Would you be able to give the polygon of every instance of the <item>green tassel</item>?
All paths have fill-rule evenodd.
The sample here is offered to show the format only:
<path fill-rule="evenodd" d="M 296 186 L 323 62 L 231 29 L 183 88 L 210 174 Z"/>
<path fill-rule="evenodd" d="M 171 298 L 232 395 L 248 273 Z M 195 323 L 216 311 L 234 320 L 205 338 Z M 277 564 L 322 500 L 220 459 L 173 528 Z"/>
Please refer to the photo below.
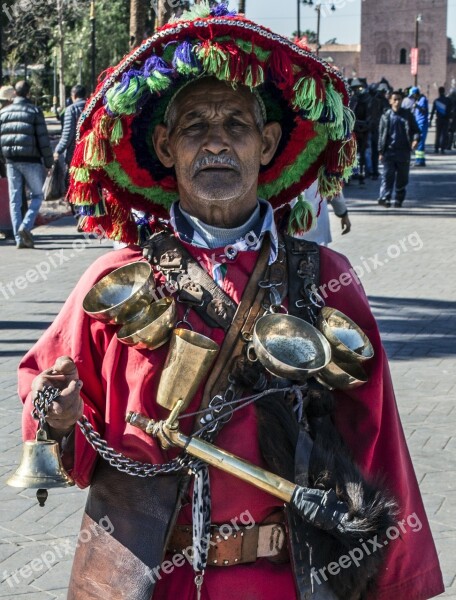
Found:
<path fill-rule="evenodd" d="M 176 60 L 176 69 L 178 73 L 185 76 L 198 75 L 199 73 L 199 68 L 196 66 L 192 66 L 180 60 Z"/>
<path fill-rule="evenodd" d="M 99 217 L 107 215 L 105 203 L 103 198 L 101 198 L 99 202 L 95 205 L 94 214 L 95 217 Z"/>
<path fill-rule="evenodd" d="M 324 167 L 320 167 L 318 174 L 318 191 L 322 198 L 329 199 L 329 200 L 341 194 L 342 189 L 342 185 L 340 177 L 330 176 L 326 175 Z"/>
<path fill-rule="evenodd" d="M 343 138 L 345 133 L 344 120 L 345 115 L 343 101 L 341 94 L 337 92 L 331 83 L 326 87 L 326 99 L 325 104 L 328 117 L 331 121 L 327 126 L 330 139 L 335 140 Z"/>
<path fill-rule="evenodd" d="M 70 171 L 74 180 L 74 181 L 82 183 L 88 183 L 90 180 L 90 171 L 88 168 L 80 167 L 72 167 L 71 166 Z"/>
<path fill-rule="evenodd" d="M 325 104 L 322 101 L 317 95 L 317 85 L 315 79 L 311 77 L 303 77 L 297 81 L 293 89 L 295 93 L 294 106 L 303 110 L 307 113 L 309 119 L 316 121 L 320 118 Z"/>
<path fill-rule="evenodd" d="M 128 88 L 124 92 L 119 92 L 122 86 L 121 82 L 117 84 L 114 87 L 107 91 L 106 95 L 108 107 L 113 113 L 129 115 L 135 113 L 138 100 L 147 89 L 147 83 L 145 78 L 137 76 L 131 80 Z"/>
<path fill-rule="evenodd" d="M 300 194 L 296 202 L 291 211 L 288 226 L 288 231 L 289 235 L 301 235 L 313 229 L 316 224 L 316 220 L 313 207 L 309 202 L 304 199 L 304 195 Z"/>
<path fill-rule="evenodd" d="M 115 145 L 119 143 L 123 136 L 123 129 L 122 122 L 120 118 L 117 118 L 114 123 L 114 125 L 111 131 L 110 139 L 111 143 Z"/>
<path fill-rule="evenodd" d="M 96 168 L 105 166 L 107 162 L 106 141 L 96 135 L 96 131 L 92 131 L 86 138 L 84 149 L 84 161 L 87 166 Z"/>
<path fill-rule="evenodd" d="M 256 66 L 252 66 L 250 65 L 246 71 L 244 83 L 247 87 L 253 88 L 263 84 L 264 82 L 264 71 L 262 67 L 258 65 Z"/>
<path fill-rule="evenodd" d="M 226 66 L 229 61 L 228 56 L 218 45 L 214 45 L 203 45 L 197 50 L 197 54 L 203 66 L 204 71 L 215 76 L 220 79 L 223 79 L 223 73 L 226 72 Z"/>
<path fill-rule="evenodd" d="M 171 82 L 169 78 L 158 71 L 153 71 L 150 76 L 146 80 L 147 85 L 151 93 L 154 94 L 161 92 L 167 89 Z"/>

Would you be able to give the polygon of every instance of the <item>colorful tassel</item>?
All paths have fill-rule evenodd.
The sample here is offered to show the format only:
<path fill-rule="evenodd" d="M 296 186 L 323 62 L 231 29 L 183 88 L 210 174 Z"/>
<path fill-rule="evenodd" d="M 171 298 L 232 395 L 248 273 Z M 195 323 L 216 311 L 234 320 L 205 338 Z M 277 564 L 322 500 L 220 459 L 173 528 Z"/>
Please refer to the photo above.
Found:
<path fill-rule="evenodd" d="M 193 46 L 189 41 L 185 41 L 176 47 L 172 63 L 177 72 L 183 75 L 187 76 L 195 74 L 196 75 L 200 73 L 201 69 L 201 65 L 194 53 Z"/>
<path fill-rule="evenodd" d="M 298 80 L 293 88 L 295 95 L 293 103 L 295 107 L 304 110 L 308 119 L 316 121 L 321 117 L 324 107 L 325 95 L 324 90 L 313 77 L 303 77 Z"/>
<path fill-rule="evenodd" d="M 84 157 L 84 162 L 87 166 L 96 168 L 105 166 L 108 161 L 108 156 L 107 141 L 97 136 L 96 131 L 94 130 L 85 138 Z"/>
<path fill-rule="evenodd" d="M 322 197 L 329 200 L 337 196 L 341 193 L 342 189 L 342 184 L 341 179 L 337 176 L 328 174 L 325 169 L 325 167 L 320 167 L 318 175 L 318 191 Z"/>
<path fill-rule="evenodd" d="M 154 71 L 147 77 L 146 82 L 149 89 L 152 94 L 158 94 L 168 88 L 171 82 L 170 78 L 163 74 L 159 71 Z"/>
<path fill-rule="evenodd" d="M 313 207 L 308 201 L 304 199 L 304 195 L 300 193 L 291 211 L 290 218 L 289 216 L 288 231 L 289 235 L 302 235 L 315 227 L 316 223 L 316 219 Z"/>
<path fill-rule="evenodd" d="M 118 118 L 114 120 L 114 124 L 111 131 L 110 140 L 113 145 L 119 144 L 123 136 L 123 130 L 122 119 Z"/>
<path fill-rule="evenodd" d="M 219 44 L 215 43 L 212 44 L 208 41 L 204 41 L 197 51 L 197 55 L 203 66 L 204 71 L 220 79 L 223 79 L 223 73 L 226 72 L 226 65 L 229 59 L 228 56 Z"/>
<path fill-rule="evenodd" d="M 82 167 L 70 167 L 70 172 L 75 182 L 80 183 L 88 183 L 90 180 L 90 171 L 88 168 Z"/>
<path fill-rule="evenodd" d="M 250 63 L 245 72 L 244 83 L 247 87 L 253 88 L 258 86 L 264 83 L 264 72 L 263 68 L 257 58 L 255 54 L 251 53 L 249 59 L 249 63 Z"/>
<path fill-rule="evenodd" d="M 211 8 L 210 13 L 211 15 L 215 17 L 230 16 L 237 16 L 238 12 L 234 10 L 230 11 L 228 7 L 228 1 L 224 1 L 219 4 L 217 4 Z"/>
<path fill-rule="evenodd" d="M 115 114 L 120 114 L 129 115 L 135 113 L 138 101 L 147 89 L 147 82 L 140 72 L 136 72 L 132 77 L 130 72 L 123 74 L 121 83 L 116 84 L 114 87 L 107 91 L 106 96 L 107 104 L 110 111 Z"/>

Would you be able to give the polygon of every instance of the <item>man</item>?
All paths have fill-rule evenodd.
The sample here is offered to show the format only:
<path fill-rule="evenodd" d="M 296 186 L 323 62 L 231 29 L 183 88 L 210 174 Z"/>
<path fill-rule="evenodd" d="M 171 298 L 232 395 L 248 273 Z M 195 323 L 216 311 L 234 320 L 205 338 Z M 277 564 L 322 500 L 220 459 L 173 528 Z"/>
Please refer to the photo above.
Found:
<path fill-rule="evenodd" d="M 451 98 L 445 96 L 445 89 L 443 86 L 438 89 L 439 95 L 434 101 L 429 121 L 429 126 L 431 126 L 435 114 L 436 116 L 436 125 L 435 142 L 434 146 L 435 150 L 435 155 L 439 153 L 444 154 L 448 146 L 448 140 L 449 128 L 452 106 Z"/>
<path fill-rule="evenodd" d="M 378 331 L 360 283 L 351 277 L 345 290 L 336 294 L 330 280 L 349 274 L 349 262 L 335 252 L 279 234 L 276 223 L 288 221 L 286 211 L 274 216 L 272 208 L 282 208 L 319 175 L 320 193 L 332 197 L 340 190 L 340 178 L 351 171 L 356 151 L 351 138 L 347 91 L 336 74 L 298 46 L 231 12 L 222 5 L 200 4 L 135 49 L 104 81 L 81 116 L 81 137 L 74 154 L 70 194 L 85 207 L 87 231 L 103 228 L 104 233 L 133 245 L 99 259 L 83 277 L 53 325 L 21 362 L 20 393 L 24 401 L 24 438 L 33 438 L 37 427 L 30 415 L 33 400 L 47 383 L 61 391 L 46 413 L 50 435 L 61 442 L 64 458 L 79 486 L 91 486 L 82 528 L 95 534 L 77 549 L 68 598 L 82 600 L 144 600 L 209 598 L 219 600 L 264 598 L 268 600 L 358 598 L 373 586 L 383 553 L 377 547 L 394 515 L 389 493 L 394 494 L 404 529 L 408 515 L 420 519 L 420 531 L 391 542 L 373 598 L 406 597 L 410 600 L 423 600 L 442 591 L 441 577 L 430 533 L 402 432 Z M 210 483 L 194 463 L 193 514 L 187 498 L 186 472 L 173 450 L 165 451 L 157 440 L 124 422 L 126 411 L 138 411 L 158 420 L 170 414 L 154 402 L 168 348 L 141 351 L 118 342 L 114 328 L 95 320 L 82 310 L 82 302 L 90 288 L 106 274 L 143 256 L 138 243 L 150 229 L 145 251 L 154 267 L 157 288 L 193 267 L 200 281 L 176 294 L 179 320 L 222 346 L 218 362 L 185 411 L 190 416 L 207 396 L 212 399 L 244 398 L 268 387 L 281 401 L 244 405 L 220 431 L 214 443 L 252 463 L 275 470 L 304 485 L 339 493 L 352 516 L 353 536 L 334 528 L 331 511 L 317 501 L 310 502 L 315 519 L 303 520 L 283 508 L 283 501 L 210 467 Z M 375 346 L 376 357 L 368 367 L 369 382 L 356 390 L 338 393 L 333 424 L 331 398 L 315 381 L 284 397 L 283 384 L 245 356 L 249 335 L 231 335 L 264 313 L 263 302 L 288 304 L 291 313 L 314 316 L 316 283 L 329 304 L 354 317 Z M 134 477 L 99 460 L 75 424 L 82 414 L 112 447 L 145 466 L 120 458 L 119 469 L 147 470 L 153 477 Z M 361 541 L 373 540 L 379 552 L 363 551 L 363 561 L 328 572 L 328 561 L 337 560 Z M 292 231 L 306 231 L 312 218 L 308 205 L 300 199 L 291 214 Z M 213 530 L 209 555 L 199 538 L 203 519 L 205 541 Z M 134 221 L 131 209 L 142 210 L 152 216 Z M 193 425 L 184 417 L 178 426 L 189 435 Z M 107 516 L 112 525 L 110 534 L 97 525 Z M 288 261 L 291 278 L 286 292 L 284 261 Z M 389 491 L 372 481 L 384 477 Z M 168 217 L 166 229 L 157 217 Z M 228 522 L 235 533 L 223 533 Z M 239 305 L 233 322 L 232 303 Z M 295 402 L 298 419 L 289 404 Z"/>
<path fill-rule="evenodd" d="M 350 84 L 353 94 L 350 100 L 350 107 L 353 111 L 356 118 L 354 131 L 356 135 L 359 158 L 359 181 L 360 185 L 364 184 L 366 173 L 366 156 L 369 140 L 369 133 L 371 125 L 371 103 L 369 94 L 364 83 L 358 79 L 353 79 Z"/>
<path fill-rule="evenodd" d="M 52 153 L 47 129 L 42 111 L 29 100 L 30 84 L 25 81 L 19 81 L 15 86 L 16 97 L 11 105 L 4 108 L 0 113 L 0 151 L 6 162 L 10 202 L 11 219 L 17 248 L 34 248 L 32 230 L 44 196 L 42 190 L 44 182 L 43 161 L 46 168 L 50 168 L 53 162 Z M 31 203 L 23 219 L 21 214 L 22 198 L 22 192 L 24 183 L 29 187 L 31 195 Z"/>
<path fill-rule="evenodd" d="M 406 190 L 409 178 L 410 160 L 410 151 L 417 148 L 420 137 L 420 130 L 411 112 L 401 107 L 402 101 L 402 94 L 398 91 L 394 91 L 391 96 L 390 101 L 391 108 L 381 117 L 379 132 L 379 157 L 384 166 L 378 203 L 386 207 L 390 207 L 394 188 L 395 188 L 395 198 L 394 207 L 401 208 L 406 195 Z"/>
<path fill-rule="evenodd" d="M 415 151 L 415 167 L 426 167 L 425 152 L 425 146 L 429 124 L 429 112 L 428 101 L 425 95 L 422 94 L 419 87 L 414 86 L 410 88 L 409 94 L 409 98 L 413 103 L 411 109 L 420 130 L 420 139 Z"/>
<path fill-rule="evenodd" d="M 64 154 L 65 162 L 69 168 L 74 152 L 76 141 L 76 131 L 79 118 L 86 102 L 86 91 L 84 86 L 77 84 L 71 88 L 71 98 L 72 104 L 66 108 L 64 115 L 62 134 L 54 152 L 54 161 L 59 160 L 60 155 Z"/>
<path fill-rule="evenodd" d="M 378 149 L 379 127 L 381 117 L 385 111 L 389 108 L 389 103 L 386 97 L 386 94 L 389 90 L 388 85 L 382 81 L 373 90 L 373 96 L 371 97 L 370 114 L 370 142 L 372 166 L 372 179 L 377 181 L 380 175 L 379 170 L 379 156 Z"/>

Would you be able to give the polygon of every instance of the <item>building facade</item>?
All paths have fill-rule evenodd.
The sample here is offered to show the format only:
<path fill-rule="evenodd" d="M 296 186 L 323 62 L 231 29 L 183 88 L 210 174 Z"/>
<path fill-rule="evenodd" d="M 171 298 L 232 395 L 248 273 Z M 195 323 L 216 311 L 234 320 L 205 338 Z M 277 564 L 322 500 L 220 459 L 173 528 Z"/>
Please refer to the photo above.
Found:
<path fill-rule="evenodd" d="M 411 73 L 411 62 L 410 57 L 411 49 L 415 46 L 417 17 L 421 15 L 418 25 L 418 45 L 419 51 L 418 84 L 424 93 L 431 96 L 437 95 L 437 88 L 442 85 L 450 86 L 451 82 L 447 80 L 448 55 L 447 32 L 447 18 L 448 0 L 363 0 L 361 4 L 361 50 L 358 76 L 366 77 L 369 82 L 377 82 L 384 76 L 394 88 L 404 88 L 414 84 L 414 77 Z"/>

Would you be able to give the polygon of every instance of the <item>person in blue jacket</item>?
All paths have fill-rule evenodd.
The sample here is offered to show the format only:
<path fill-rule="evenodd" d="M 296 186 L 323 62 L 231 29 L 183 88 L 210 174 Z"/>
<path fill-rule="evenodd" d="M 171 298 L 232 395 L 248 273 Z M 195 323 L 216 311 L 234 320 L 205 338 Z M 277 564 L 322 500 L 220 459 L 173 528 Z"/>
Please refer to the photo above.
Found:
<path fill-rule="evenodd" d="M 426 96 L 422 94 L 419 87 L 414 86 L 410 88 L 409 94 L 409 98 L 414 101 L 412 107 L 412 111 L 416 121 L 420 130 L 420 139 L 417 147 L 415 151 L 415 167 L 426 167 L 425 152 L 425 146 L 429 123 L 429 111 L 428 100 Z"/>

